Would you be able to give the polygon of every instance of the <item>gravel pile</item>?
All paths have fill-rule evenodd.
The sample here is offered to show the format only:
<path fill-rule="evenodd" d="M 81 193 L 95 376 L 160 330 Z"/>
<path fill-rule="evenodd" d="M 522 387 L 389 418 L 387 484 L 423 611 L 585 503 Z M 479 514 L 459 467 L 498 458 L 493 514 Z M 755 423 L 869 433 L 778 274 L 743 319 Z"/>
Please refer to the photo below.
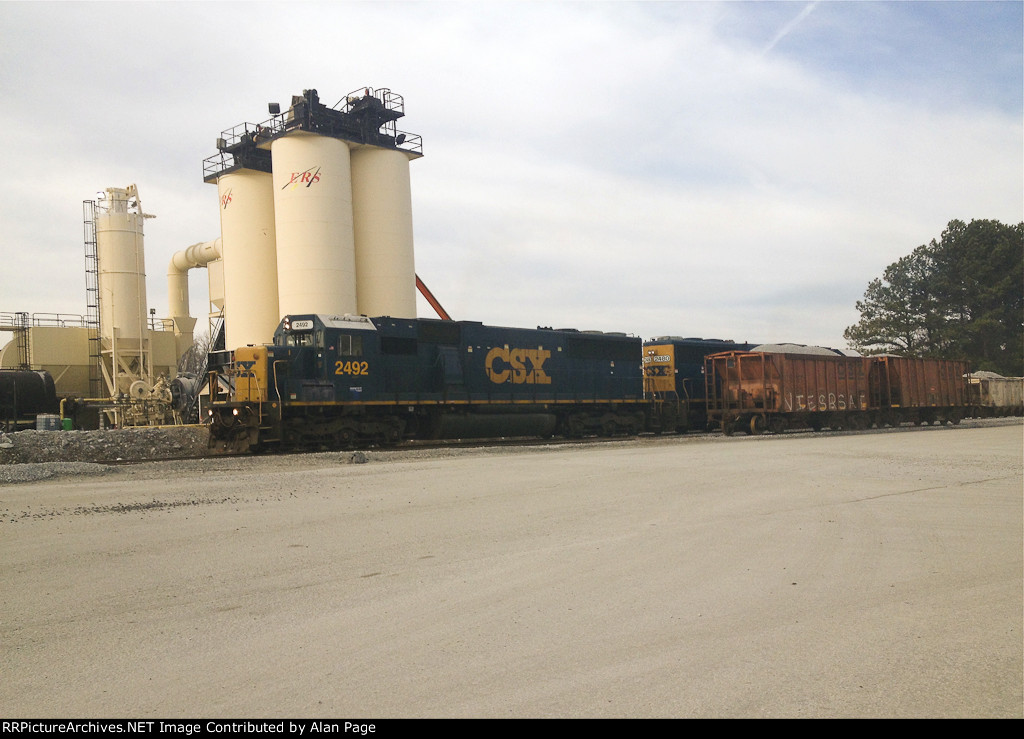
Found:
<path fill-rule="evenodd" d="M 18 483 L 33 482 L 52 478 L 70 476 L 94 476 L 108 474 L 116 469 L 109 465 L 81 462 L 51 462 L 47 463 L 39 463 L 4 465 L 0 466 L 0 485 Z"/>
<path fill-rule="evenodd" d="M 29 430 L 5 434 L 0 431 L 0 466 L 48 463 L 109 463 L 125 461 L 141 461 L 212 456 L 208 446 L 208 428 L 204 426 L 175 426 L 171 427 L 148 427 L 95 431 L 43 431 Z"/>

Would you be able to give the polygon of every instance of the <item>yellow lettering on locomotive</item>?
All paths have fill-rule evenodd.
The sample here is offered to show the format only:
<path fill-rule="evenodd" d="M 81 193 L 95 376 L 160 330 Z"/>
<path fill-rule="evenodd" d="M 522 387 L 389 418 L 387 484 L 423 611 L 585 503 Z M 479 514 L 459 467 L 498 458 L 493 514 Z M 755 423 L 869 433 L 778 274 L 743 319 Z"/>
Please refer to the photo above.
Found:
<path fill-rule="evenodd" d="M 335 362 L 335 375 L 354 375 L 365 376 L 369 374 L 369 366 L 368 362 L 362 361 L 342 361 L 340 360 Z"/>
<path fill-rule="evenodd" d="M 551 384 L 551 377 L 547 375 L 543 367 L 544 362 L 552 355 L 549 350 L 514 348 L 510 349 L 495 347 L 489 351 L 485 359 L 485 370 L 491 382 L 497 384 L 503 384 L 510 381 L 514 384 Z"/>

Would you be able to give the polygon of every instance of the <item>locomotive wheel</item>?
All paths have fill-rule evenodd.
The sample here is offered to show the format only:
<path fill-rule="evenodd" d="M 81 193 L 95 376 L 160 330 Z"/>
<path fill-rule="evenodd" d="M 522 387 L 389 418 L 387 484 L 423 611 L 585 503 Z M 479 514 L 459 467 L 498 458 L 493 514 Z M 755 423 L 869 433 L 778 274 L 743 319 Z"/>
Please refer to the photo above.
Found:
<path fill-rule="evenodd" d="M 585 425 L 583 419 L 578 415 L 574 414 L 569 416 L 565 422 L 565 428 L 564 435 L 568 438 L 580 438 L 584 435 Z"/>
<path fill-rule="evenodd" d="M 402 439 L 403 431 L 403 427 L 400 421 L 394 420 L 387 428 L 384 433 L 384 443 L 388 445 L 393 445 L 399 443 Z"/>
<path fill-rule="evenodd" d="M 335 433 L 336 445 L 342 449 L 347 449 L 351 447 L 355 439 L 355 433 L 353 429 L 349 428 L 344 428 Z"/>

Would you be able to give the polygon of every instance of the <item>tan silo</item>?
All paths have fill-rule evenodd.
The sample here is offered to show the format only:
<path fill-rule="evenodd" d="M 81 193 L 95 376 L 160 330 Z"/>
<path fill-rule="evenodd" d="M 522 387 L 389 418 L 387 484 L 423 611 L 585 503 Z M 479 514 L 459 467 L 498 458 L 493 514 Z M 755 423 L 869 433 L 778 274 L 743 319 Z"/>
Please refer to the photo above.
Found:
<path fill-rule="evenodd" d="M 281 318 L 278 295 L 278 273 L 275 231 L 275 211 L 273 178 L 270 173 L 246 169 L 237 169 L 221 176 L 217 179 L 221 223 L 225 316 L 225 347 L 232 349 L 250 344 L 272 343 L 274 332 Z"/>
<path fill-rule="evenodd" d="M 401 150 L 367 146 L 355 146 L 351 153 L 353 219 L 357 283 L 358 313 L 369 316 L 416 317 L 416 295 L 411 193 L 409 165 L 411 156 Z"/>
<path fill-rule="evenodd" d="M 138 200 L 137 188 L 133 185 L 126 188 L 107 188 L 105 197 L 98 201 L 95 219 L 98 262 L 98 281 L 100 293 L 100 315 L 101 337 L 110 339 L 116 334 L 119 340 L 148 338 L 147 309 L 143 226 L 144 218 Z"/>
<path fill-rule="evenodd" d="M 136 381 L 152 382 L 152 367 L 149 343 L 143 231 L 144 216 L 135 184 L 125 188 L 108 188 L 95 205 L 95 228 L 98 264 L 98 290 L 101 348 L 104 376 L 109 394 L 127 393 Z"/>
<path fill-rule="evenodd" d="M 356 275 L 352 211 L 351 163 L 348 145 L 339 139 L 296 130 L 272 141 L 271 146 L 276 234 L 279 311 L 281 315 L 309 313 L 336 314 L 357 313 Z M 229 294 L 226 298 L 228 311 L 234 316 L 235 310 Z"/>

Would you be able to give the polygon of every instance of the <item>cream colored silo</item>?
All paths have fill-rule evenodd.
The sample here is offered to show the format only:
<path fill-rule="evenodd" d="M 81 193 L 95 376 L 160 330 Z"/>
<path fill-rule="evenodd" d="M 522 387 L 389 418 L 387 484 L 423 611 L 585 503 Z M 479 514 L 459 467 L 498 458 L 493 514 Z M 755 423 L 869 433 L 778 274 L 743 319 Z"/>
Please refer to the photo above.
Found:
<path fill-rule="evenodd" d="M 276 233 L 279 312 L 283 315 L 309 313 L 336 314 L 357 313 L 356 275 L 352 213 L 351 165 L 348 145 L 342 140 L 299 131 L 274 140 L 271 145 Z M 233 316 L 235 311 L 230 296 L 226 296 L 228 310 Z"/>
<path fill-rule="evenodd" d="M 239 169 L 217 178 L 222 239 L 225 318 L 225 348 L 232 349 L 250 344 L 270 344 L 281 317 L 278 294 L 278 273 L 275 231 L 275 211 L 273 178 L 271 174 L 249 169 Z"/>
<path fill-rule="evenodd" d="M 97 274 L 103 380 L 111 397 L 122 393 L 127 394 L 136 383 L 152 384 L 152 359 L 149 340 L 143 235 L 144 216 L 135 184 L 125 188 L 107 188 L 105 197 L 96 202 L 95 224 L 98 270 Z"/>
<path fill-rule="evenodd" d="M 353 214 L 358 304 L 358 313 L 369 316 L 416 317 L 416 296 L 409 156 L 404 151 L 367 146 L 357 146 L 351 151 Z"/>
<path fill-rule="evenodd" d="M 107 188 L 105 198 L 98 201 L 95 219 L 98 262 L 98 281 L 100 296 L 100 318 L 101 336 L 108 340 L 116 335 L 119 340 L 148 338 L 147 309 L 143 231 L 143 217 L 136 187 L 132 185 L 127 188 Z"/>

